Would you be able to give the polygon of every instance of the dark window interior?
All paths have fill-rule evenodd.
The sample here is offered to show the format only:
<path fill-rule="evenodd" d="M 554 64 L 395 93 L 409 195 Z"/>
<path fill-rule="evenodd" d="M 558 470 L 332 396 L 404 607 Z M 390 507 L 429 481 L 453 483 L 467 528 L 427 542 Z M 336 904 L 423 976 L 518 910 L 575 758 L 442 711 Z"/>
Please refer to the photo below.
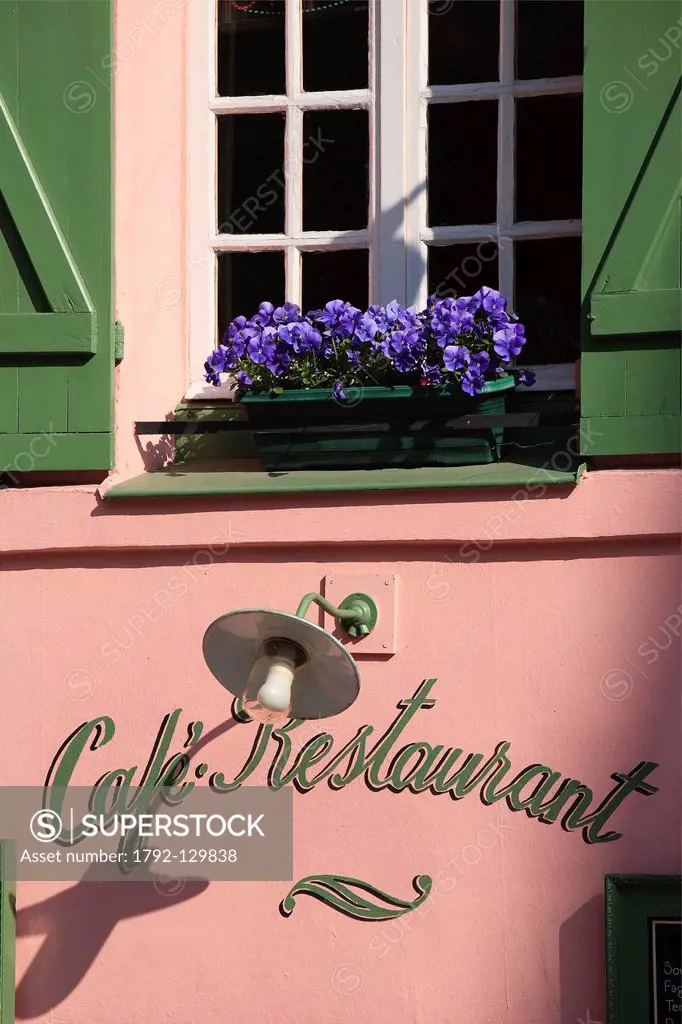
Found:
<path fill-rule="evenodd" d="M 428 10 L 428 32 L 429 52 L 428 85 L 446 85 L 479 82 L 498 81 L 499 19 L 499 0 L 430 0 Z M 409 0 L 415 4 L 419 0 Z"/>
<path fill-rule="evenodd" d="M 280 251 L 272 252 L 240 253 L 219 253 L 218 258 L 218 298 L 217 323 L 218 337 L 221 338 L 232 319 L 239 315 L 252 316 L 257 310 L 260 303 L 265 300 L 281 305 L 285 298 L 284 252 Z"/>
<path fill-rule="evenodd" d="M 321 307 L 328 301 L 334 298 L 340 298 L 350 302 L 362 309 L 368 305 L 368 250 L 359 250 L 310 252 L 302 254 L 302 283 L 303 309 L 307 311 Z"/>
<path fill-rule="evenodd" d="M 368 69 L 369 5 L 367 0 L 348 0 L 344 2 L 326 5 L 317 0 L 302 0 L 302 33 L 303 87 L 306 92 L 317 91 L 359 89 L 368 89 Z"/>
<path fill-rule="evenodd" d="M 526 328 L 527 343 L 523 350 L 523 362 L 528 363 L 572 362 L 580 356 L 580 272 L 581 238 L 570 237 L 541 240 L 516 241 L 515 246 L 516 270 L 516 311 Z"/>
<path fill-rule="evenodd" d="M 491 223 L 496 220 L 497 132 L 498 105 L 496 101 L 476 101 L 430 105 L 428 111 L 428 222 L 429 226 Z"/>
<path fill-rule="evenodd" d="M 369 116 L 367 110 L 305 111 L 303 118 L 303 230 L 338 230 L 367 228 L 369 206 Z"/>
<path fill-rule="evenodd" d="M 516 77 L 520 80 L 581 75 L 583 70 L 583 0 L 517 0 L 517 34 Z"/>
<path fill-rule="evenodd" d="M 582 99 L 580 95 L 535 97 L 517 100 L 516 108 L 516 221 L 581 218 Z"/>
<path fill-rule="evenodd" d="M 218 92 L 220 96 L 269 95 L 283 95 L 286 91 L 285 54 L 285 3 L 281 0 L 275 3 L 260 0 L 252 5 L 225 0 L 218 0 L 218 41 L 217 70 Z"/>
<path fill-rule="evenodd" d="M 266 114 L 222 115 L 218 118 L 217 213 L 219 232 L 229 234 L 280 233 L 284 231 L 284 180 L 283 176 L 285 119 L 282 113 Z"/>
<path fill-rule="evenodd" d="M 493 288 L 498 288 L 498 246 L 493 240 L 476 243 L 465 243 L 442 246 L 428 246 L 428 294 L 443 298 L 472 294 L 484 285 Z"/>

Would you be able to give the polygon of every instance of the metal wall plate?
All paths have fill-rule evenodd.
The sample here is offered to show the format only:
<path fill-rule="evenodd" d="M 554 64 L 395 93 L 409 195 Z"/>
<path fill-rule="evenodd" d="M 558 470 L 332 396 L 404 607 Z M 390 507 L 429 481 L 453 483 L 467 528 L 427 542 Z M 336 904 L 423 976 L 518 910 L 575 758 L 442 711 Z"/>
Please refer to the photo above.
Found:
<path fill-rule="evenodd" d="M 359 638 L 350 637 L 331 616 L 324 614 L 323 627 L 328 630 L 357 657 L 364 655 L 391 655 L 397 653 L 396 608 L 397 578 L 396 574 L 340 573 L 329 572 L 324 578 L 324 596 L 334 604 L 339 604 L 350 594 L 359 592 L 371 595 L 378 608 L 377 624 L 368 636 Z"/>

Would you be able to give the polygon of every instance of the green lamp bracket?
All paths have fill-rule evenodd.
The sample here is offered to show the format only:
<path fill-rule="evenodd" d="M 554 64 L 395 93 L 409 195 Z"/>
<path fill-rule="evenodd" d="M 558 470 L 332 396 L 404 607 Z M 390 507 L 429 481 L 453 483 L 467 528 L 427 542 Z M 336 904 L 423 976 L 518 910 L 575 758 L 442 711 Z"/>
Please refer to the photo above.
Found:
<path fill-rule="evenodd" d="M 297 617 L 305 618 L 311 604 L 315 603 L 340 623 L 349 635 L 355 638 L 361 638 L 368 635 L 376 627 L 378 616 L 378 611 L 376 603 L 369 595 L 359 592 L 351 593 L 341 601 L 340 605 L 336 606 L 318 593 L 310 592 L 303 597 L 296 612 Z"/>

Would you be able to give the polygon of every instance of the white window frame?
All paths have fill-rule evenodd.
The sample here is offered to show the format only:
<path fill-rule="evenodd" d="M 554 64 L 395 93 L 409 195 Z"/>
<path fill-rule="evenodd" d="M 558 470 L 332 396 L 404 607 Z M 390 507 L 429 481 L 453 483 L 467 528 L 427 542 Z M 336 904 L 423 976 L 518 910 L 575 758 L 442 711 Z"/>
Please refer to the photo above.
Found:
<path fill-rule="evenodd" d="M 184 398 L 203 400 L 232 396 L 230 381 L 217 388 L 203 382 L 203 365 L 215 334 L 217 253 L 285 250 L 286 300 L 300 302 L 301 276 L 300 252 L 369 248 L 369 302 L 384 303 L 393 298 L 422 307 L 427 299 L 427 245 L 495 242 L 498 247 L 499 288 L 506 296 L 514 296 L 514 240 L 581 236 L 580 219 L 515 223 L 515 99 L 523 97 L 579 94 L 582 90 L 582 76 L 515 81 L 516 0 L 500 0 L 499 82 L 428 86 L 428 14 L 426 0 L 374 0 L 370 5 L 369 89 L 307 93 L 302 91 L 301 30 L 301 0 L 287 0 L 286 96 L 217 97 L 217 0 L 192 0 L 189 10 L 188 202 L 189 386 Z M 496 223 L 427 227 L 427 113 L 429 104 L 498 100 L 497 210 Z M 216 234 L 217 117 L 224 114 L 254 113 L 286 112 L 284 168 L 285 194 L 285 234 Z M 365 231 L 302 231 L 302 131 L 304 110 L 368 109 L 370 142 L 369 227 Z M 575 383 L 572 363 L 536 368 L 539 389 L 572 389 Z"/>

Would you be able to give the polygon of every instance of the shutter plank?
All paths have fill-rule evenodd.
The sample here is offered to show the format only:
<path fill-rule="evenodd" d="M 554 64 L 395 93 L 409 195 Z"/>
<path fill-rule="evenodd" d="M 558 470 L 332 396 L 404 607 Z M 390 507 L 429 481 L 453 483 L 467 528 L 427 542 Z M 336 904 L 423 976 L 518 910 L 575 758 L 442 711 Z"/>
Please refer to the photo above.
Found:
<path fill-rule="evenodd" d="M 42 366 L 23 367 L 19 369 L 19 432 L 29 434 L 56 431 L 68 431 L 67 382 L 66 370 L 62 366 L 46 365 Z"/>
<path fill-rule="evenodd" d="M 71 117 L 65 124 L 65 136 L 70 152 L 82 154 L 79 160 L 72 159 L 69 172 L 72 185 L 70 219 L 72 226 L 72 243 L 80 265 L 89 269 L 88 285 L 98 310 L 98 357 L 70 370 L 68 383 L 70 431 L 111 430 L 114 395 L 114 361 L 112 281 L 113 273 L 113 179 L 111 161 L 103 164 L 101 154 L 111 146 L 113 81 L 107 68 L 111 61 L 111 48 L 99 48 L 94 58 L 92 54 L 92 39 L 111 36 L 112 6 L 99 0 L 77 0 L 67 5 L 67 29 L 71 59 L 75 65 L 72 80 L 82 79 L 93 87 L 95 103 L 89 113 Z M 83 146 L 83 120 L 88 117 L 89 145 Z M 91 223 L 102 224 L 102 233 L 92 233 Z M 92 69 L 92 73 L 81 73 L 86 66 Z M 82 70 L 77 75 L 75 66 Z"/>
<path fill-rule="evenodd" d="M 38 433 L 0 434 L 0 471 L 11 474 L 38 471 L 62 472 L 72 470 L 75 465 L 85 465 L 97 469 L 105 465 L 110 456 L 110 443 L 107 433 L 78 433 L 55 430 L 43 429 Z"/>
<path fill-rule="evenodd" d="M 14 433 L 18 431 L 18 368 L 0 366 L 0 436 L 4 433 Z M 3 470 L 0 465 L 0 472 Z"/>
<path fill-rule="evenodd" d="M 682 328 L 682 294 L 679 289 L 661 290 L 594 295 L 591 302 L 591 310 L 594 317 L 591 327 L 592 335 L 614 335 L 637 334 L 644 331 L 648 334 L 678 331 Z"/>
<path fill-rule="evenodd" d="M 90 355 L 96 348 L 95 314 L 87 313 L 35 313 L 4 314 L 0 315 L 0 354 L 73 354 Z"/>

